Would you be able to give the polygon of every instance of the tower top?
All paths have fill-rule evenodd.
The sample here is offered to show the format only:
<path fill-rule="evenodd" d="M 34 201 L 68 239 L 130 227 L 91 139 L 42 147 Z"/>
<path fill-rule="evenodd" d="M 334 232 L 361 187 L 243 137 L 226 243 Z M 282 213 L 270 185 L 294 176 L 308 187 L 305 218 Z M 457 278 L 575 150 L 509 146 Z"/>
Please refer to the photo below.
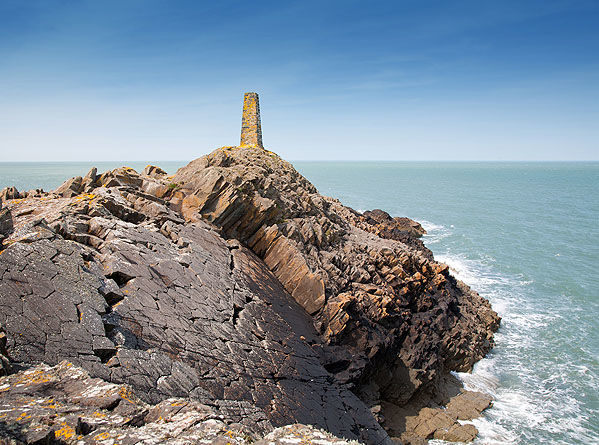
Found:
<path fill-rule="evenodd" d="M 260 115 L 259 101 L 258 94 L 254 92 L 248 92 L 244 94 L 244 100 L 242 118 L 241 139 L 240 146 L 245 147 L 253 146 L 254 147 L 263 148 Z"/>

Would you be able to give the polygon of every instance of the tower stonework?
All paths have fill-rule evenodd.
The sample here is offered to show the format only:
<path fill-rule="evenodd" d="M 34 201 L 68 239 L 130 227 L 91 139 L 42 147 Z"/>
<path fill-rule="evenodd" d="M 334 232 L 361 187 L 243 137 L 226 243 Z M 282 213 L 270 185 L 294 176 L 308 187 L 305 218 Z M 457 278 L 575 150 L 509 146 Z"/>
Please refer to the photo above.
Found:
<path fill-rule="evenodd" d="M 258 94 L 253 92 L 249 92 L 244 95 L 243 113 L 242 118 L 241 139 L 240 146 L 245 147 L 252 146 L 260 148 L 263 148 L 260 117 L 259 101 Z"/>

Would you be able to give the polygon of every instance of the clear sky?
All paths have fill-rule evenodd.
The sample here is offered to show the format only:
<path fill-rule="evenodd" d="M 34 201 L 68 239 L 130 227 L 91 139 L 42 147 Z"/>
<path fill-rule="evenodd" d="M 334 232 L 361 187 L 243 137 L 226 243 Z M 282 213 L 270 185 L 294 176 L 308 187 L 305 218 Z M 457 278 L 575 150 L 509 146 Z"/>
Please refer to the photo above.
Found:
<path fill-rule="evenodd" d="M 0 161 L 129 160 L 190 160 L 223 145 L 238 145 L 243 92 L 254 91 L 260 93 L 264 146 L 292 160 L 599 160 L 599 0 L 410 1 L 256 1 L 104 0 L 98 1 L 0 0 Z"/>

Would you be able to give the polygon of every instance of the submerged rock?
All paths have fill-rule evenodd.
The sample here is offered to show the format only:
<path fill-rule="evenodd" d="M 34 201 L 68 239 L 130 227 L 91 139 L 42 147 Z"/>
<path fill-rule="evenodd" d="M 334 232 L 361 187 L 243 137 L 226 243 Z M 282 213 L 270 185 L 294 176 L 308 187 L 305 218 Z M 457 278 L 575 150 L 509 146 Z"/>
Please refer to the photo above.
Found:
<path fill-rule="evenodd" d="M 94 169 L 84 178 L 74 178 L 49 195 L 8 202 L 14 225 L 0 249 L 0 321 L 7 330 L 7 353 L 22 367 L 44 362 L 54 366 L 64 359 L 109 383 L 130 385 L 144 403 L 158 404 L 175 397 L 202 404 L 257 437 L 290 423 L 315 425 L 339 437 L 370 443 L 390 443 L 390 438 L 378 423 L 386 421 L 380 405 L 407 406 L 424 393 L 435 393 L 441 377 L 452 370 L 466 371 L 491 348 L 499 320 L 487 301 L 451 276 L 447 266 L 436 262 L 418 237 L 422 235 L 420 225 L 375 211 L 362 215 L 319 192 L 288 163 L 264 149 L 227 147 L 191 162 L 171 177 L 151 165 L 141 174 L 124 167 L 98 175 Z M 430 427 L 415 427 L 423 437 L 431 437 Z M 447 434 L 462 434 L 450 425 Z"/>

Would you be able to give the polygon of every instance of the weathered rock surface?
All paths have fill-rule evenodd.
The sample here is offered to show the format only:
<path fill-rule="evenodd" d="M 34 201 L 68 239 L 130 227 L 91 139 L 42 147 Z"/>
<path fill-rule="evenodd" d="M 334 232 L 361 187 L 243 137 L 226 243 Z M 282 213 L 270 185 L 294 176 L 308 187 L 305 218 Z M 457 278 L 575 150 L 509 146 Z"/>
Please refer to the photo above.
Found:
<path fill-rule="evenodd" d="M 419 238 L 424 230 L 416 223 L 377 211 L 362 215 L 331 198 L 324 197 L 288 163 L 264 149 L 226 147 L 193 161 L 172 177 L 149 165 L 141 175 L 126 166 L 100 175 L 94 169 L 83 178 L 72 178 L 52 193 L 7 202 L 13 225 L 0 251 L 0 322 L 7 330 L 7 351 L 13 361 L 25 364 L 46 363 L 54 365 L 65 359 L 106 381 L 130 385 L 145 403 L 159 403 L 175 396 L 208 406 L 253 434 L 262 434 L 289 423 L 310 424 L 339 436 L 376 444 L 391 440 L 377 422 L 385 423 L 383 405 L 408 406 L 424 393 L 435 393 L 441 377 L 451 370 L 466 371 L 491 348 L 499 320 L 487 301 L 451 276 L 447 266 L 436 262 Z M 384 425 L 396 435 L 402 430 Z"/>
<path fill-rule="evenodd" d="M 0 241 L 10 234 L 12 232 L 13 228 L 12 213 L 11 215 L 10 209 L 6 208 L 0 208 Z"/>
<path fill-rule="evenodd" d="M 160 177 L 165 176 L 168 174 L 164 170 L 159 167 L 150 165 L 147 165 L 143 171 L 143 174 L 148 176 L 155 177 Z"/>
<path fill-rule="evenodd" d="M 10 357 L 6 348 L 7 340 L 6 331 L 1 325 L 0 327 L 0 375 L 8 375 L 11 371 L 12 367 L 10 361 L 11 363 Z"/>
<path fill-rule="evenodd" d="M 358 441 L 349 441 L 338 438 L 325 431 L 317 429 L 309 425 L 294 424 L 278 428 L 254 444 L 259 445 L 281 445 L 298 444 L 339 445 L 358 445 Z"/>
<path fill-rule="evenodd" d="M 7 377 L 0 378 L 0 444 L 39 444 L 43 443 L 80 444 L 185 444 L 220 444 L 243 445 L 255 442 L 259 437 L 252 434 L 246 427 L 233 421 L 213 408 L 187 399 L 169 398 L 152 407 L 139 399 L 130 386 L 110 383 L 98 378 L 91 378 L 85 370 L 64 361 L 53 367 L 43 364 Z M 316 441 L 342 445 L 348 442 L 306 425 L 294 425 L 275 430 L 258 443 L 288 443 L 295 438 L 310 442 Z"/>
<path fill-rule="evenodd" d="M 4 189 L 0 190 L 0 200 L 5 201 L 13 199 L 17 199 L 21 198 L 21 194 L 19 192 L 16 188 L 17 187 L 5 187 Z"/>
<path fill-rule="evenodd" d="M 224 147 L 181 168 L 173 178 L 186 196 L 182 202 L 182 212 L 187 220 L 206 219 L 221 228 L 225 236 L 237 239 L 249 246 L 265 263 L 293 297 L 314 317 L 315 326 L 325 343 L 323 350 L 327 369 L 375 404 L 381 399 L 404 405 L 423 386 L 432 385 L 440 375 L 450 370 L 466 371 L 493 346 L 492 333 L 498 328 L 499 318 L 486 301 L 450 275 L 447 266 L 435 262 L 430 251 L 416 238 L 424 232 L 418 224 L 392 218 L 381 210 L 362 215 L 331 198 L 324 197 L 286 161 L 265 150 Z"/>
<path fill-rule="evenodd" d="M 378 209 L 370 211 L 366 211 L 353 222 L 355 226 L 365 231 L 373 233 L 381 238 L 396 240 L 401 242 L 410 248 L 417 251 L 426 258 L 432 261 L 433 257 L 432 252 L 424 246 L 423 242 L 419 238 L 423 236 L 426 232 L 419 223 L 408 218 L 404 217 L 392 217 L 385 211 Z"/>
<path fill-rule="evenodd" d="M 141 176 L 124 170 L 100 176 L 98 180 L 128 185 L 96 188 L 93 194 L 83 194 L 70 198 L 22 200 L 12 207 L 17 216 L 15 228 L 0 255 L 0 322 L 6 327 L 11 358 L 17 362 L 54 364 L 65 359 L 108 381 L 130 384 L 147 403 L 156 403 L 171 397 L 187 397 L 212 407 L 256 433 L 267 432 L 274 427 L 296 422 L 316 425 L 341 436 L 376 443 L 384 442 L 387 436 L 358 397 L 334 379 L 322 365 L 316 345 L 320 342 L 310 319 L 254 253 L 234 241 L 226 242 L 205 222 L 187 224 L 162 200 L 141 191 Z"/>
<path fill-rule="evenodd" d="M 458 442 L 470 442 L 475 438 L 478 432 L 475 426 L 464 422 L 481 416 L 482 412 L 492 405 L 492 399 L 489 395 L 478 392 L 464 390 L 458 380 L 452 375 L 446 375 L 441 380 L 439 390 L 432 394 L 425 394 L 421 393 L 407 405 L 399 406 L 389 402 L 383 402 L 381 409 L 384 427 L 390 434 L 401 438 L 405 444 L 420 444 L 425 443 L 427 439 L 439 439 Z"/>

